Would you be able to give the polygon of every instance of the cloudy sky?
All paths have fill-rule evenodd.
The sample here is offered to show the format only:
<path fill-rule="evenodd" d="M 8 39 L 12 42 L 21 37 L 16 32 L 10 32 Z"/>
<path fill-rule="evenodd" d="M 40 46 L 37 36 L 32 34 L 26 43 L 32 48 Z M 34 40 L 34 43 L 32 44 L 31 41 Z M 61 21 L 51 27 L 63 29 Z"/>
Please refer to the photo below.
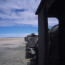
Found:
<path fill-rule="evenodd" d="M 0 38 L 5 37 L 24 37 L 29 34 L 33 33 L 38 34 L 38 17 L 39 16 L 35 15 L 35 13 L 38 7 L 41 0 L 0 0 Z M 57 24 L 58 19 L 57 21 L 57 19 L 52 19 L 54 18 L 50 19 L 51 18 L 48 19 L 49 23 L 49 27 L 50 29 L 53 25 Z"/>

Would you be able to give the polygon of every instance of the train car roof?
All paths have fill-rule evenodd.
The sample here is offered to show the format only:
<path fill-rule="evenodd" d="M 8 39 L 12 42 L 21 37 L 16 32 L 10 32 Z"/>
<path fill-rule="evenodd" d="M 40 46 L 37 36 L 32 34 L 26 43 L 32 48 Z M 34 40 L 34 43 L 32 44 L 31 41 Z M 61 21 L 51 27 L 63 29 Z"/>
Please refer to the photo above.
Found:
<path fill-rule="evenodd" d="M 62 14 L 63 8 L 63 1 L 59 0 L 41 0 L 40 4 L 35 14 L 38 15 L 42 8 L 45 7 L 45 3 L 46 4 L 48 12 L 48 17 L 59 17 L 59 14 Z M 62 5 L 61 6 L 61 4 L 62 4 Z"/>

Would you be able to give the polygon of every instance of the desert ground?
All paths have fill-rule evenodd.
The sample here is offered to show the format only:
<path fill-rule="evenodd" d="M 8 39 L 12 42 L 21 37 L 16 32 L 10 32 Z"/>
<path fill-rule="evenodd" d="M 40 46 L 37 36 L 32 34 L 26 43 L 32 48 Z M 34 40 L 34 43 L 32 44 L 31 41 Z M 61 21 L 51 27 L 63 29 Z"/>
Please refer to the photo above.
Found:
<path fill-rule="evenodd" d="M 25 49 L 26 41 L 25 43 L 24 38 L 0 38 L 0 65 L 28 65 L 26 64 L 30 61 L 27 59 L 25 59 Z"/>

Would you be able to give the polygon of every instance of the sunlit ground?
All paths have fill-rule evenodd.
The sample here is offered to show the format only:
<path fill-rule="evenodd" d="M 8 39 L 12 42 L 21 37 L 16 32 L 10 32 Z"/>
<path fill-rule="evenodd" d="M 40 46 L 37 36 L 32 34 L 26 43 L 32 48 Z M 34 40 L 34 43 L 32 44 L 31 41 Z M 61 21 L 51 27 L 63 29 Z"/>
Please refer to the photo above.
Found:
<path fill-rule="evenodd" d="M 25 49 L 26 41 L 25 43 L 24 38 L 0 38 L 0 65 L 27 65 L 27 62 L 29 62 L 29 59 L 25 59 Z"/>

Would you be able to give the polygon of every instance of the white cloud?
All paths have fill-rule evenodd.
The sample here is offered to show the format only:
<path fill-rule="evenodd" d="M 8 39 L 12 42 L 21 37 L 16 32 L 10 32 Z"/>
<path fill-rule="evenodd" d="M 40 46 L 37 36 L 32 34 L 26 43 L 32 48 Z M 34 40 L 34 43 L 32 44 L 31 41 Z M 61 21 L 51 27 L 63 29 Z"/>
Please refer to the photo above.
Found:
<path fill-rule="evenodd" d="M 4 26 L 2 27 L 9 26 L 14 26 L 18 25 L 16 26 L 25 25 L 29 25 L 37 27 L 38 26 L 38 22 L 37 19 L 31 20 L 33 19 L 25 19 L 21 20 L 23 19 L 19 19 L 9 20 L 5 19 L 3 22 L 3 19 L 0 23 L 0 26 Z M 11 22 L 12 21 L 14 22 Z"/>
<path fill-rule="evenodd" d="M 35 26 L 36 26 L 37 28 L 38 24 L 37 20 L 25 20 L 27 19 L 21 21 L 20 19 L 20 21 L 16 21 L 16 24 L 21 24 L 19 25 L 25 24 Z"/>
<path fill-rule="evenodd" d="M 2 20 L 0 20 L 0 26 L 11 26 L 15 25 L 19 24 L 17 25 L 21 24 L 25 24 L 34 25 L 35 26 L 36 25 L 37 27 L 37 21 L 38 23 L 37 19 L 37 15 L 36 17 L 35 12 L 41 0 L 0 0 L 0 18 L 2 18 Z M 27 10 L 20 12 L 22 11 L 17 12 L 16 13 L 16 9 L 20 9 L 18 10 L 22 9 L 26 9 Z M 8 20 L 9 21 L 6 20 L 7 18 Z M 13 11 L 14 9 L 15 11 Z M 14 19 L 16 20 L 13 20 Z"/>
<path fill-rule="evenodd" d="M 59 22 L 57 18 L 48 18 L 48 26 L 53 26 L 57 24 L 59 24 Z"/>
<path fill-rule="evenodd" d="M 41 0 L 0 0 L 0 8 L 7 9 L 20 9 L 25 8 L 31 10 L 35 10 L 38 6 Z M 2 6 L 3 5 L 5 6 Z"/>
<path fill-rule="evenodd" d="M 0 0 L 0 18 L 2 18 L 2 20 L 0 20 L 0 26 L 12 26 L 25 24 L 34 26 L 38 26 L 38 20 L 36 15 L 35 14 L 36 9 L 37 9 L 39 4 L 41 0 Z M 54 18 L 53 20 L 53 18 L 49 18 L 48 20 L 49 24 L 47 25 L 52 26 L 53 26 L 57 24 L 58 24 L 58 20 Z M 20 10 L 21 9 L 25 9 L 25 11 L 21 11 L 17 12 L 16 13 L 16 9 Z M 15 11 L 13 11 L 14 9 Z"/>

